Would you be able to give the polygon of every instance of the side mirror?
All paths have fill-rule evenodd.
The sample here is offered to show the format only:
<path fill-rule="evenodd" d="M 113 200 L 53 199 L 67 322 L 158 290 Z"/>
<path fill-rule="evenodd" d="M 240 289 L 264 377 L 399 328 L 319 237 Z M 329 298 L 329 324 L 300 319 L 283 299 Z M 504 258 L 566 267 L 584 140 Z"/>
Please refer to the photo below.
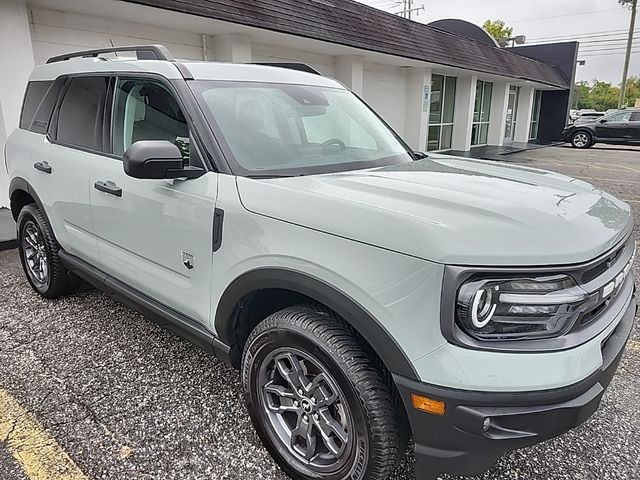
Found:
<path fill-rule="evenodd" d="M 133 178 L 146 179 L 165 179 L 188 178 L 196 178 L 204 174 L 204 170 L 200 168 L 187 166 L 183 167 L 183 160 L 181 152 L 175 144 L 169 141 L 163 140 L 144 140 L 133 143 L 126 151 L 123 156 L 123 164 L 125 173 Z"/>

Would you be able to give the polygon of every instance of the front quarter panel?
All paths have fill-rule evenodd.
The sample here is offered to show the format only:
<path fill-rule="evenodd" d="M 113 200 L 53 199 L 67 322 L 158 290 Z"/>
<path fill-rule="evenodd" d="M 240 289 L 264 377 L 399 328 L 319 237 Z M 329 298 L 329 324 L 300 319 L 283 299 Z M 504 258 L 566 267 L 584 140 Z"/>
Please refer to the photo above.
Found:
<path fill-rule="evenodd" d="M 409 360 L 413 361 L 444 345 L 439 325 L 440 293 L 444 269 L 442 265 L 411 257 L 249 212 L 240 203 L 234 177 L 221 175 L 218 207 L 224 210 L 224 225 L 222 246 L 213 258 L 212 318 L 216 318 L 216 307 L 228 286 L 245 273 L 264 268 L 277 268 L 305 274 L 326 283 L 362 307 L 378 322 L 389 335 L 389 341 L 395 341 Z"/>

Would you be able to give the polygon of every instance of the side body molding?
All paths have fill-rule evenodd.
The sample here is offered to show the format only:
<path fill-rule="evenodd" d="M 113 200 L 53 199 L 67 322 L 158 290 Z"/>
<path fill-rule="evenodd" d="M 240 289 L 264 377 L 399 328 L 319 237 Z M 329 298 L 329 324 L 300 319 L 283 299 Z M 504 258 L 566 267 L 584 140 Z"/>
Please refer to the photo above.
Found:
<path fill-rule="evenodd" d="M 418 375 L 409 359 L 389 332 L 363 307 L 346 295 L 325 282 L 309 275 L 292 270 L 279 268 L 259 268 L 243 274 L 232 282 L 223 293 L 215 313 L 215 328 L 218 338 L 225 344 L 234 347 L 238 341 L 236 320 L 246 298 L 253 293 L 266 289 L 284 289 L 303 295 L 323 304 L 338 314 L 368 342 L 390 372 L 415 380 L 419 379 Z"/>

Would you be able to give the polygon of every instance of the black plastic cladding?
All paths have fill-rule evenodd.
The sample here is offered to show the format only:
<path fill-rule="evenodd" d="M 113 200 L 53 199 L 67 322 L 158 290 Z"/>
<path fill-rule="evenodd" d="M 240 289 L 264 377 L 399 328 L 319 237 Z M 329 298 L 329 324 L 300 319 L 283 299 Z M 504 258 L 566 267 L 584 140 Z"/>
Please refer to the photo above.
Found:
<path fill-rule="evenodd" d="M 595 291 L 615 279 L 632 256 L 635 244 L 633 234 L 629 235 L 606 253 L 591 261 L 579 265 L 535 268 L 503 267 L 504 268 L 445 266 L 441 299 L 441 329 L 444 337 L 451 343 L 468 349 L 507 352 L 544 352 L 565 350 L 584 343 L 606 327 L 602 321 L 615 306 L 628 299 L 629 292 L 633 290 L 633 277 L 629 276 L 611 302 L 610 308 L 606 308 L 590 321 L 580 324 L 579 318 L 569 332 L 553 338 L 505 341 L 480 341 L 469 336 L 458 326 L 455 315 L 458 290 L 463 283 L 475 276 L 500 278 L 526 275 L 535 276 L 563 273 L 572 276 L 581 287 L 590 293 Z M 609 268 L 605 269 L 598 277 L 589 279 L 590 273 L 597 270 L 603 262 L 612 262 Z"/>

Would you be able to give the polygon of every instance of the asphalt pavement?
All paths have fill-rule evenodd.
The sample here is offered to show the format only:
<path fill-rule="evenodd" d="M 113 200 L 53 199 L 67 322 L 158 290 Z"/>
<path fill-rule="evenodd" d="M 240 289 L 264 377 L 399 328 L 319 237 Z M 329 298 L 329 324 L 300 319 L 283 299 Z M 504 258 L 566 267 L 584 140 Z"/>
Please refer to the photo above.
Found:
<path fill-rule="evenodd" d="M 16 250 L 0 252 L 0 388 L 8 393 L 40 423 L 89 480 L 126 480 L 149 479 L 287 479 L 274 463 L 255 434 L 243 404 L 238 373 L 207 354 L 127 308 L 90 289 L 57 301 L 43 300 L 30 289 L 22 273 Z M 494 468 L 476 479 L 517 480 L 615 480 L 640 479 L 640 334 L 637 326 L 617 373 L 597 413 L 583 425 L 557 439 L 506 455 Z M 563 147 L 551 147 L 509 156 L 507 161 L 561 172 L 587 180 L 631 203 L 637 219 L 640 205 L 640 149 L 599 147 L 584 152 Z M 0 437 L 0 480 L 27 480 L 25 475 Z M 392 479 L 413 479 L 413 459 L 409 452 Z M 640 272 L 635 266 L 636 280 Z"/>

